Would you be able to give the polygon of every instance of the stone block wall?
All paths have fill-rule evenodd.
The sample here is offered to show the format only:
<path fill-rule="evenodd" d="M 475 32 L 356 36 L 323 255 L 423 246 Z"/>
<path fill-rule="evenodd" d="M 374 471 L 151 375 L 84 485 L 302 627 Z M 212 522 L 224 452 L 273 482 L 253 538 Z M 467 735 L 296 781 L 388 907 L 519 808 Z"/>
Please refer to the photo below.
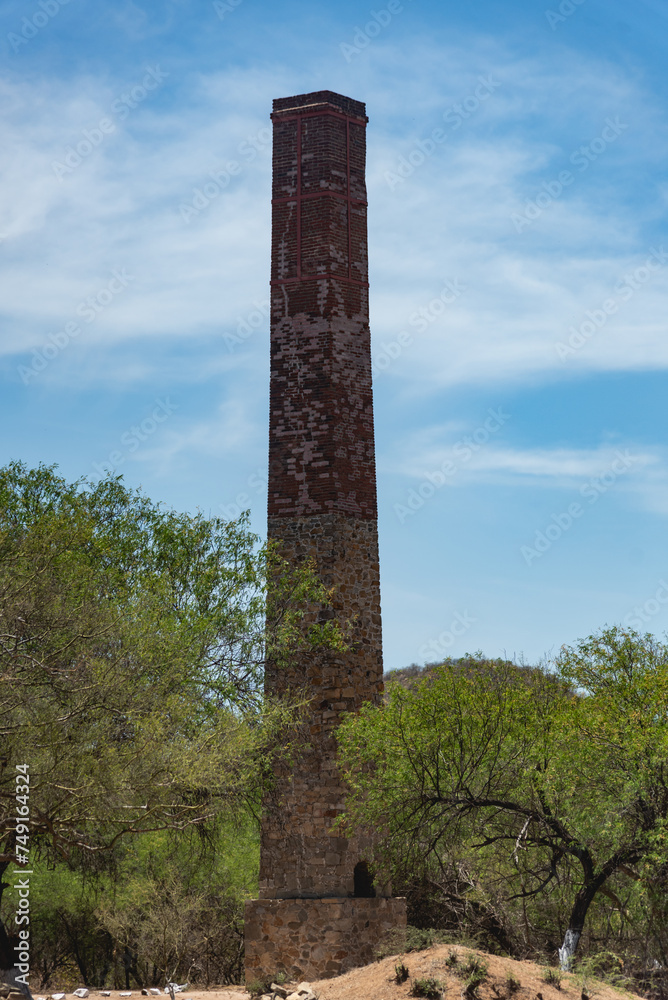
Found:
<path fill-rule="evenodd" d="M 406 926 L 405 900 L 401 898 L 328 898 L 299 900 L 251 900 L 246 903 L 246 947 L 245 970 L 247 983 L 282 973 L 290 980 L 329 978 L 374 961 L 376 950 L 390 931 Z"/>
<path fill-rule="evenodd" d="M 379 702 L 382 687 L 381 625 L 376 522 L 331 513 L 296 519 L 269 519 L 269 537 L 280 537 L 283 554 L 292 563 L 314 556 L 324 583 L 335 587 L 334 612 L 356 619 L 350 650 L 343 654 L 312 654 L 286 668 L 268 664 L 265 679 L 267 691 L 279 696 L 308 688 L 312 694 L 306 743 L 292 768 L 277 769 L 274 791 L 266 794 L 263 804 L 260 897 L 298 897 L 343 896 L 353 892 L 354 867 L 371 854 L 369 841 L 360 837 L 349 839 L 332 826 L 343 812 L 346 789 L 337 768 L 335 730 L 345 713 L 358 710 L 365 701 Z"/>

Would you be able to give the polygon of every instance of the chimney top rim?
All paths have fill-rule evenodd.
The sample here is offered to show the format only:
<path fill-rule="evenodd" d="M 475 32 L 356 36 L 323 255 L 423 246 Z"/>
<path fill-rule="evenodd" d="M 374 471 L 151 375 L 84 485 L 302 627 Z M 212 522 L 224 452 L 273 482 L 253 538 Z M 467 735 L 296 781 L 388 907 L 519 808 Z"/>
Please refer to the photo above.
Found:
<path fill-rule="evenodd" d="M 368 121 L 365 103 L 331 91 L 324 90 L 282 98 L 274 99 L 272 118 L 277 115 L 307 113 L 311 113 L 316 109 L 329 107 L 346 116 Z"/>

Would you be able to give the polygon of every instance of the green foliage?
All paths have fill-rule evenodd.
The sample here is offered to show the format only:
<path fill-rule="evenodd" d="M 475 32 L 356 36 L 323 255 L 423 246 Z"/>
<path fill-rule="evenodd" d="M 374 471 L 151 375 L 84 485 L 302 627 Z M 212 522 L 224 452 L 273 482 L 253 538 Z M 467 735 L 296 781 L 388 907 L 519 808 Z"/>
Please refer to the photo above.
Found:
<path fill-rule="evenodd" d="M 132 955 L 132 978 L 150 984 L 169 978 L 228 982 L 240 976 L 243 901 L 257 879 L 257 835 L 253 816 L 277 758 L 288 759 L 300 741 L 299 708 L 309 693 L 296 691 L 293 705 L 273 705 L 264 698 L 262 683 L 265 660 L 285 665 L 315 645 L 344 649 L 350 625 L 319 613 L 332 599 L 308 565 L 289 568 L 271 547 L 261 547 L 243 517 L 234 523 L 166 510 L 116 479 L 68 484 L 50 468 L 28 469 L 16 462 L 0 471 L 0 871 L 16 863 L 15 766 L 26 762 L 30 767 L 31 910 L 43 985 L 56 973 L 94 985 L 124 985 L 123 953 Z M 581 937 L 592 953 L 609 952 L 604 975 L 619 978 L 616 959 L 655 992 L 668 938 L 668 648 L 651 637 L 614 627 L 562 651 L 551 671 L 476 657 L 396 673 L 383 708 L 366 707 L 340 729 L 340 755 L 350 789 L 348 828 L 372 830 L 378 844 L 374 866 L 379 878 L 407 888 L 414 923 L 388 953 L 424 948 L 459 931 L 505 952 L 556 954 L 559 928 L 568 930 L 561 950 L 567 967 Z M 467 991 L 476 992 L 478 968 L 463 975 Z"/>
<path fill-rule="evenodd" d="M 131 957 L 130 977 L 136 986 L 163 986 L 169 979 L 203 984 L 240 982 L 243 978 L 243 908 L 245 899 L 256 894 L 259 860 L 258 830 L 251 816 L 243 820 L 221 822 L 208 842 L 169 831 L 123 838 L 98 871 L 73 871 L 61 863 L 52 868 L 36 858 L 31 881 L 31 929 L 39 958 L 34 971 L 41 977 L 40 990 L 53 982 L 72 988 L 83 983 L 90 987 L 120 989 L 125 987 L 124 953 Z M 6 892 L 3 913 L 10 918 L 18 902 L 12 887 Z"/>
<path fill-rule="evenodd" d="M 122 949 L 128 948 L 133 954 L 136 978 L 144 984 L 160 985 L 167 981 L 186 980 L 193 982 L 239 982 L 243 976 L 243 904 L 246 897 L 256 894 L 259 862 L 259 845 L 256 827 L 249 818 L 244 822 L 221 824 L 212 844 L 197 844 L 164 832 L 135 839 L 125 849 L 119 872 L 110 891 L 100 896 L 96 912 L 96 921 Z"/>
<path fill-rule="evenodd" d="M 348 801 L 348 828 L 382 831 L 375 866 L 388 879 L 408 870 L 430 881 L 451 904 L 453 915 L 476 915 L 507 949 L 538 932 L 548 941 L 558 921 L 571 931 L 564 943 L 564 961 L 576 946 L 588 913 L 593 920 L 611 898 L 608 927 L 621 927 L 627 911 L 618 894 L 649 912 L 652 885 L 668 871 L 668 650 L 648 636 L 611 628 L 560 655 L 553 672 L 482 659 L 450 661 L 404 684 L 391 684 L 384 707 L 365 706 L 358 717 L 348 719 L 339 732 L 341 760 L 352 793 Z"/>
<path fill-rule="evenodd" d="M 598 951 L 579 959 L 576 965 L 575 972 L 582 985 L 583 993 L 592 980 L 598 980 L 618 988 L 633 989 L 633 982 L 626 972 L 624 959 L 619 955 L 607 949 L 602 951 Z"/>
<path fill-rule="evenodd" d="M 586 748 L 587 778 L 594 787 L 593 808 L 601 802 L 601 808 L 584 809 L 581 822 L 588 824 L 587 833 L 602 822 L 599 839 L 608 851 L 636 842 L 645 862 L 666 863 L 668 793 L 663 776 L 668 758 L 668 648 L 649 635 L 641 636 L 629 630 L 608 629 L 571 648 L 564 648 L 557 664 L 561 677 L 578 692 L 579 697 L 572 700 L 569 720 L 572 731 Z M 612 812 L 604 811 L 611 801 L 616 801 L 618 809 Z"/>
<path fill-rule="evenodd" d="M 402 962 L 395 965 L 395 981 L 397 984 L 401 984 L 405 982 L 410 976 L 410 972 L 407 966 Z"/>
<path fill-rule="evenodd" d="M 430 977 L 425 977 L 414 980 L 411 990 L 411 995 L 415 997 L 422 997 L 428 1000 L 438 1000 L 442 997 L 444 989 L 443 984 L 437 979 Z"/>
<path fill-rule="evenodd" d="M 246 988 L 251 997 L 259 997 L 270 989 L 270 980 L 265 980 L 255 979 L 246 985 Z"/>
<path fill-rule="evenodd" d="M 424 950 L 438 943 L 442 943 L 447 936 L 433 928 L 419 928 L 409 925 L 405 929 L 403 950 L 408 952 Z"/>
<path fill-rule="evenodd" d="M 550 967 L 546 967 L 542 969 L 542 980 L 547 984 L 552 986 L 558 990 L 562 989 L 561 988 L 562 974 L 558 969 Z"/>
<path fill-rule="evenodd" d="M 463 980 L 466 993 L 470 996 L 476 995 L 478 988 L 486 979 L 488 967 L 486 963 L 474 954 L 470 954 L 465 957 L 464 961 L 458 964 L 454 969 L 457 975 Z"/>
<path fill-rule="evenodd" d="M 80 874 L 71 871 L 61 864 L 51 869 L 37 859 L 32 859 L 31 866 L 34 873 L 30 880 L 31 890 L 30 930 L 33 943 L 32 972 L 38 979 L 40 989 L 53 982 L 73 988 L 85 983 L 95 986 L 103 986 L 105 977 L 113 967 L 114 944 L 96 921 L 96 908 L 98 893 L 90 882 L 85 883 Z M 10 927 L 18 902 L 15 891 L 11 887 L 3 896 L 5 924 Z"/>
<path fill-rule="evenodd" d="M 457 972 L 460 977 L 465 978 L 471 976 L 478 977 L 480 982 L 483 981 L 487 973 L 487 964 L 475 954 L 470 953 L 464 957 L 463 961 L 458 964 Z"/>
<path fill-rule="evenodd" d="M 340 648 L 346 641 L 337 621 L 308 625 L 305 612 L 330 600 L 308 565 L 290 570 L 272 549 L 260 548 L 243 517 L 234 522 L 173 512 L 124 487 L 120 479 L 68 484 L 47 467 L 31 471 L 17 463 L 0 470 L 0 739 L 0 865 L 14 862 L 13 789 L 16 763 L 30 767 L 32 844 L 80 865 L 83 855 L 111 849 L 121 836 L 164 829 L 186 830 L 215 822 L 217 815 L 245 809 L 272 766 L 272 754 L 289 752 L 293 709 L 266 703 L 261 686 L 266 655 L 283 662 L 316 642 Z"/>
<path fill-rule="evenodd" d="M 340 730 L 341 757 L 355 793 L 349 802 L 351 818 L 381 827 L 386 848 L 406 844 L 417 859 L 424 856 L 424 843 L 435 837 L 434 850 L 445 835 L 449 811 L 455 814 L 457 828 L 463 833 L 470 813 L 469 800 L 478 801 L 492 778 L 497 779 L 501 792 L 513 790 L 519 780 L 524 783 L 525 768 L 532 758 L 540 759 L 542 739 L 536 746 L 534 718 L 549 696 L 549 682 L 542 686 L 548 690 L 534 691 L 521 672 L 509 665 L 482 662 L 462 671 L 455 665 L 445 664 L 409 689 L 392 685 L 387 705 L 380 710 L 366 705 L 358 718 L 350 719 Z M 419 809 L 419 823 L 411 818 L 414 810 Z"/>
<path fill-rule="evenodd" d="M 312 563 L 289 567 L 272 546 L 261 547 L 243 517 L 233 522 L 167 510 L 115 478 L 68 483 L 44 465 L 32 471 L 15 462 L 0 471 L 0 898 L 3 870 L 19 861 L 28 835 L 31 849 L 31 929 L 44 985 L 57 973 L 69 982 L 123 986 L 128 961 L 132 978 L 141 984 L 177 978 L 203 982 L 240 980 L 243 949 L 243 898 L 257 888 L 257 814 L 262 787 L 272 779 L 276 758 L 287 759 L 301 738 L 300 713 L 308 693 L 296 692 L 292 704 L 271 702 L 262 691 L 266 659 L 281 666 L 316 646 L 347 649 L 348 624 L 321 612 L 330 606 L 331 593 L 316 579 Z M 29 766 L 30 815 L 24 829 L 16 830 L 15 766 Z M 11 900 L 2 903 L 2 916 L 9 917 Z"/>
<path fill-rule="evenodd" d="M 267 977 L 263 979 L 255 979 L 245 986 L 251 997 L 259 997 L 264 994 L 274 995 L 271 989 L 272 982 L 282 986 L 287 980 L 285 974 L 278 971 L 275 975 Z"/>
<path fill-rule="evenodd" d="M 376 958 L 380 959 L 401 952 L 408 953 L 427 949 L 435 944 L 451 940 L 449 933 L 430 928 L 419 928 L 409 925 L 404 928 L 396 928 L 387 934 L 375 953 Z"/>

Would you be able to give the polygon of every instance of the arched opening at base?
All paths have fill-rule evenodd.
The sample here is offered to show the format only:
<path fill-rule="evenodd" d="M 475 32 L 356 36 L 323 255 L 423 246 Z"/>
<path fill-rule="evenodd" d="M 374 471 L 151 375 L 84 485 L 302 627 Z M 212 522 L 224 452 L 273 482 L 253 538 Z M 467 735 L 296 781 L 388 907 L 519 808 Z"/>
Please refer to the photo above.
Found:
<path fill-rule="evenodd" d="M 377 895 L 373 882 L 373 878 L 370 872 L 366 861 L 361 861 L 354 867 L 354 897 L 361 898 L 373 898 Z"/>

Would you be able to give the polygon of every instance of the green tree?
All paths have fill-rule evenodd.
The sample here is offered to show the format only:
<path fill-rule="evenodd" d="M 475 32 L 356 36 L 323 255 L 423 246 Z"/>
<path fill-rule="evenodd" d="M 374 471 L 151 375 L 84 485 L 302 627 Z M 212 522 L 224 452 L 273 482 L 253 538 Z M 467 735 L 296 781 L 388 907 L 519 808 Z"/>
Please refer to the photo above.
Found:
<path fill-rule="evenodd" d="M 317 581 L 310 566 L 287 567 L 273 550 L 260 546 L 243 517 L 233 522 L 167 510 L 112 477 L 92 486 L 84 480 L 69 484 L 51 468 L 29 469 L 17 462 L 0 471 L 0 876 L 9 864 L 25 863 L 27 844 L 84 868 L 96 854 L 111 850 L 120 838 L 148 832 L 200 828 L 257 801 L 259 781 L 271 771 L 272 754 L 286 751 L 295 714 L 289 707 L 269 704 L 261 691 L 264 658 L 289 658 L 310 644 L 344 645 L 343 631 L 335 620 L 304 626 L 306 610 L 329 602 L 329 594 Z M 17 776 L 29 778 L 29 814 L 17 826 Z"/>
<path fill-rule="evenodd" d="M 615 879 L 650 880 L 649 873 L 668 861 L 666 826 L 668 818 L 668 650 L 651 637 L 611 628 L 572 648 L 564 648 L 553 673 L 497 661 L 446 662 L 410 688 L 394 685 L 383 708 L 366 707 L 357 718 L 350 718 L 340 731 L 342 765 L 352 790 L 348 805 L 349 823 L 381 831 L 378 862 L 389 870 L 398 858 L 412 857 L 418 867 L 427 859 L 462 858 L 482 896 L 503 890 L 507 899 L 534 899 L 558 888 L 571 894 L 560 956 L 563 967 L 570 967 L 591 905 L 601 892 L 614 896 Z"/>
<path fill-rule="evenodd" d="M 243 980 L 243 921 L 245 900 L 257 894 L 259 863 L 259 831 L 251 814 L 227 820 L 221 817 L 214 832 L 205 838 L 168 830 L 121 838 L 112 851 L 97 855 L 98 869 L 73 869 L 63 862 L 53 864 L 37 857 L 31 859 L 30 928 L 33 942 L 32 971 L 40 993 L 54 986 L 124 989 L 132 987 L 164 986 L 166 980 L 202 984 L 237 983 Z M 11 888 L 5 893 L 5 915 L 11 917 L 19 900 Z"/>

